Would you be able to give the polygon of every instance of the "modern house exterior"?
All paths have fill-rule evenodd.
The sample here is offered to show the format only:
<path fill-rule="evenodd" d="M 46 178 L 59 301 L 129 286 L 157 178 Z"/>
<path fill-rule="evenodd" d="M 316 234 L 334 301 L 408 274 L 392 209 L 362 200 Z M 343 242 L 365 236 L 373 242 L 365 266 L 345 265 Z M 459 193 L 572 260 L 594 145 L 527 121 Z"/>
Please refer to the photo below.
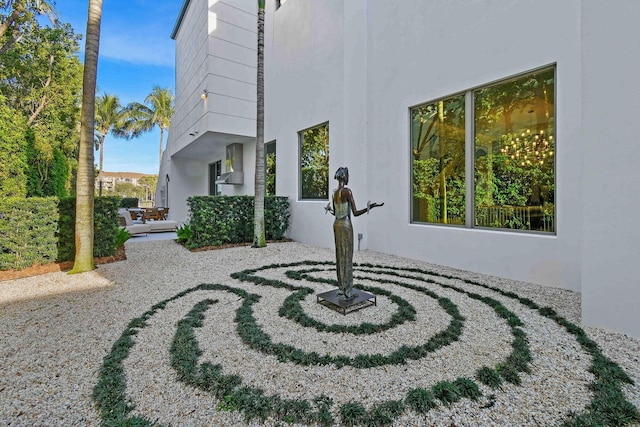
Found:
<path fill-rule="evenodd" d="M 265 36 L 266 140 L 276 160 L 275 193 L 289 196 L 292 214 L 289 238 L 316 246 L 333 247 L 332 217 L 323 210 L 337 184 L 332 175 L 339 166 L 349 166 L 351 188 L 360 209 L 369 199 L 386 205 L 354 220 L 358 247 L 491 275 L 581 292 L 583 323 L 640 337 L 640 233 L 635 215 L 640 209 L 637 185 L 640 179 L 639 111 L 640 31 L 635 24 L 640 4 L 632 0 L 606 4 L 592 0 L 494 2 L 490 0 L 385 2 L 376 0 L 267 0 Z M 187 196 L 209 194 L 253 194 L 255 139 L 256 0 L 184 0 L 171 37 L 176 41 L 176 112 L 161 165 L 156 200 L 171 207 L 172 219 L 188 222 Z"/>

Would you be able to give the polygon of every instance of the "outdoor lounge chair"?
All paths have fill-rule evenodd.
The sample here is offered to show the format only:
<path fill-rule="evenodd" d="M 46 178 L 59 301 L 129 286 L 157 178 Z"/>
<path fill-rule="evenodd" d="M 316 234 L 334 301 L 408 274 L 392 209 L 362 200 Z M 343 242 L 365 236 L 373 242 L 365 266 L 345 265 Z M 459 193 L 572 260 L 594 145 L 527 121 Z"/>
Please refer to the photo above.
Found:
<path fill-rule="evenodd" d="M 147 225 L 151 227 L 150 232 L 164 232 L 175 231 L 178 225 L 179 224 L 175 221 L 165 219 L 163 218 L 167 218 L 161 213 L 160 214 L 159 208 L 145 208 L 142 221 Z"/>
<path fill-rule="evenodd" d="M 138 223 L 134 223 L 129 212 L 123 209 L 120 209 L 119 214 L 120 226 L 131 234 L 131 235 L 144 234 L 151 232 L 151 226 L 147 224 Z"/>

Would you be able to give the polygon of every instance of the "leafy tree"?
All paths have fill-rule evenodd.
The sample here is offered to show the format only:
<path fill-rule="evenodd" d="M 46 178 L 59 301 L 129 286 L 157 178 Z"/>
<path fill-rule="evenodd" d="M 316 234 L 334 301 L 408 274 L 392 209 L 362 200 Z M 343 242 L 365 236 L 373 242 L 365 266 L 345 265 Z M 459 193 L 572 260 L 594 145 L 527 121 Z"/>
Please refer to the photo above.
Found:
<path fill-rule="evenodd" d="M 27 155 L 26 147 L 27 143 L 25 136 L 26 121 L 24 117 L 18 114 L 14 114 L 14 111 L 6 105 L 4 96 L 0 95 L 0 148 L 0 190 L 0 198 L 16 196 L 26 197 L 26 179 L 25 175 Z"/>
<path fill-rule="evenodd" d="M 51 168 L 50 179 L 46 182 L 45 193 L 54 195 L 60 198 L 69 196 L 69 190 L 68 184 L 70 181 L 70 168 L 66 158 L 62 151 L 58 149 L 55 149 Z"/>
<path fill-rule="evenodd" d="M 144 196 L 144 187 L 139 187 L 129 182 L 123 182 L 121 183 L 116 183 L 113 190 L 113 194 L 123 197 L 134 197 L 140 199 L 142 198 L 141 195 Z"/>
<path fill-rule="evenodd" d="M 25 125 L 29 146 L 28 177 L 27 196 L 66 195 L 71 185 L 72 173 L 66 174 L 66 181 L 63 186 L 66 190 L 61 194 L 52 190 L 61 186 L 53 186 L 48 183 L 48 179 L 58 179 L 53 175 L 54 169 L 58 170 L 63 159 L 67 164 L 63 168 L 73 172 L 75 168 L 78 140 L 78 121 L 82 66 L 77 57 L 79 39 L 68 24 L 58 24 L 54 27 L 41 27 L 35 19 L 23 23 L 21 36 L 3 56 L 0 65 L 0 92 L 5 95 L 7 105 L 14 110 L 14 114 L 24 116 L 26 120 Z M 33 129 L 27 132 L 27 126 Z"/>
<path fill-rule="evenodd" d="M 264 193 L 268 196 L 276 195 L 276 154 L 275 150 L 270 152 L 267 148 L 265 155 L 265 174 L 266 178 L 265 187 L 266 192 Z"/>
<path fill-rule="evenodd" d="M 99 183 L 99 196 L 102 196 L 102 177 L 103 169 L 104 141 L 109 133 L 117 137 L 128 137 L 126 130 L 127 121 L 129 117 L 128 110 L 120 105 L 119 97 L 106 93 L 96 98 L 95 105 L 95 143 L 96 147 L 99 151 L 99 165 L 98 169 Z"/>
<path fill-rule="evenodd" d="M 122 183 L 116 183 L 110 195 L 116 195 L 122 197 L 134 197 L 141 201 L 146 201 L 149 196 L 153 196 L 155 193 L 157 179 L 157 175 L 152 176 L 145 176 L 138 179 L 138 185 L 126 182 Z"/>
<path fill-rule="evenodd" d="M 150 131 L 156 126 L 160 128 L 159 161 L 162 160 L 164 134 L 171 124 L 171 119 L 175 111 L 175 102 L 174 97 L 169 88 L 163 89 L 155 85 L 152 91 L 145 99 L 144 104 L 135 102 L 126 107 L 129 111 L 128 130 L 132 132 L 134 138 L 142 133 Z"/>
<path fill-rule="evenodd" d="M 554 160 L 555 142 L 553 138 L 554 69 L 547 69 L 479 90 L 475 94 L 476 157 L 475 162 L 475 213 L 477 223 L 495 227 L 544 230 L 549 232 L 553 227 L 553 219 L 555 184 Z"/>
<path fill-rule="evenodd" d="M 413 164 L 414 220 L 443 223 L 464 222 L 465 202 L 464 194 L 465 160 L 465 111 L 464 96 L 456 96 L 451 98 L 420 106 L 412 110 L 412 139 L 414 160 Z M 448 220 L 451 215 L 452 221 Z"/>
<path fill-rule="evenodd" d="M 311 199 L 328 199 L 329 171 L 329 125 L 325 124 L 302 132 L 301 151 L 301 180 L 302 198 Z"/>
<path fill-rule="evenodd" d="M 93 153 L 95 108 L 95 99 L 102 5 L 102 0 L 89 0 L 85 52 L 85 64 L 83 76 L 82 113 L 78 171 L 76 186 L 76 191 L 75 256 L 74 265 L 70 273 L 79 273 L 94 269 L 93 248 L 94 172 L 94 157 Z"/>
<path fill-rule="evenodd" d="M 266 247 L 264 212 L 265 180 L 264 139 L 264 29 L 265 7 L 265 0 L 258 0 L 258 20 L 257 24 L 258 28 L 257 41 L 257 108 L 256 131 L 256 149 L 254 189 L 255 193 L 254 202 L 254 237 L 252 247 Z"/>
<path fill-rule="evenodd" d="M 8 15 L 2 15 L 2 20 L 0 26 L 0 39 L 2 43 L 0 46 L 0 55 L 4 54 L 18 41 L 23 37 L 25 24 L 31 23 L 38 15 L 48 14 L 52 22 L 56 22 L 54 9 L 49 1 L 41 0 L 0 0 L 0 10 L 8 11 Z"/>
<path fill-rule="evenodd" d="M 153 198 L 155 196 L 158 177 L 157 175 L 152 175 L 148 176 L 144 176 L 138 179 L 138 186 L 144 188 L 144 201 L 149 197 Z M 138 198 L 143 199 L 142 196 Z"/>

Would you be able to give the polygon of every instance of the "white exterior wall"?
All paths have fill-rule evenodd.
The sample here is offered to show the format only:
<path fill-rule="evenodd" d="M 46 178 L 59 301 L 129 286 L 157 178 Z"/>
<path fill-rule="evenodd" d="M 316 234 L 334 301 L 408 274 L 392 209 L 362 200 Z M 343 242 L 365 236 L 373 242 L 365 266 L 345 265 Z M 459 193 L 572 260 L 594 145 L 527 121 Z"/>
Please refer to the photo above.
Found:
<path fill-rule="evenodd" d="M 640 337 L 640 234 L 637 217 L 640 207 L 638 187 L 640 180 L 640 145 L 637 140 L 640 133 L 639 107 L 640 91 L 638 80 L 640 73 L 640 59 L 637 54 L 640 43 L 640 33 L 637 28 L 637 18 L 640 14 L 640 3 L 633 0 L 618 1 L 613 5 L 591 0 L 584 0 L 582 4 L 583 34 L 583 62 L 582 89 L 584 105 L 582 119 L 583 160 L 582 207 L 583 218 L 582 265 L 582 310 L 584 322 Z"/>
<path fill-rule="evenodd" d="M 455 267 L 530 282 L 580 291 L 581 204 L 579 196 L 581 188 L 580 138 L 581 103 L 580 82 L 580 3 L 576 1 L 557 2 L 552 0 L 503 2 L 429 2 L 410 0 L 397 7 L 385 2 L 369 2 L 369 130 L 374 148 L 370 152 L 369 193 L 383 194 L 388 206 L 370 217 L 370 228 L 377 230 L 371 237 L 369 248 Z M 556 203 L 556 236 L 418 224 L 410 224 L 411 183 L 411 161 L 408 107 L 463 91 L 556 62 L 556 134 L 557 150 Z M 523 32 L 523 21 L 534 23 L 545 31 Z"/>
<path fill-rule="evenodd" d="M 290 197 L 292 217 L 289 238 L 316 246 L 333 247 L 332 217 L 323 212 L 327 201 L 299 201 L 299 131 L 328 121 L 330 129 L 330 189 L 337 187 L 332 173 L 340 166 L 348 166 L 357 206 L 363 207 L 367 200 L 384 201 L 386 206 L 353 220 L 355 232 L 365 235 L 360 247 L 487 274 L 582 292 L 584 322 L 640 337 L 640 323 L 636 308 L 640 302 L 640 237 L 633 217 L 640 204 L 632 186 L 640 180 L 637 162 L 640 146 L 633 141 L 640 132 L 636 104 L 640 66 L 634 52 L 640 41 L 634 20 L 639 8 L 634 0 L 623 0 L 615 5 L 603 5 L 593 0 L 518 0 L 507 2 L 484 0 L 461 2 L 413 0 L 390 2 L 363 0 L 290 0 L 276 11 L 275 0 L 267 0 L 265 40 L 266 113 L 265 142 L 277 141 L 277 194 Z M 547 235 L 411 223 L 410 107 L 481 86 L 551 64 L 556 64 L 556 235 Z M 177 36 L 176 68 L 178 108 L 160 174 L 170 173 L 170 205 L 173 219 L 186 219 L 185 198 L 194 194 L 207 194 L 207 164 L 224 158 L 224 146 L 234 142 L 244 143 L 244 186 L 224 186 L 224 194 L 252 194 L 254 174 L 255 82 L 255 34 L 243 30 L 255 29 L 255 0 L 184 0 L 190 4 Z M 204 103 L 198 97 L 204 87 L 212 92 Z"/>
<path fill-rule="evenodd" d="M 335 171 L 344 157 L 341 153 L 347 151 L 345 140 L 344 111 L 343 0 L 303 1 L 287 1 L 276 11 L 273 1 L 268 1 L 265 34 L 265 141 L 276 141 L 277 172 L 276 177 L 276 194 L 289 196 L 291 207 L 291 220 L 288 234 L 296 240 L 315 245 L 328 247 L 333 244 L 332 217 L 323 213 L 327 201 L 297 201 L 299 192 L 298 181 L 299 149 L 298 132 L 329 121 L 330 169 Z M 354 179 L 351 187 L 363 194 L 366 187 L 363 180 Z"/>
<path fill-rule="evenodd" d="M 225 172 L 226 146 L 233 143 L 243 143 L 244 185 L 222 185 L 222 194 L 247 194 L 253 192 L 253 182 L 255 157 L 256 75 L 256 23 L 257 5 L 254 0 L 183 0 L 184 13 L 178 20 L 174 35 L 176 43 L 176 113 L 172 119 L 171 130 L 161 166 L 157 197 L 161 197 L 161 191 L 166 188 L 166 175 L 170 175 L 169 188 L 170 217 L 180 222 L 187 222 L 189 217 L 187 202 L 189 196 L 209 194 L 209 164 L 221 160 Z M 204 90 L 207 94 L 206 99 L 201 97 Z"/>
<path fill-rule="evenodd" d="M 295 0 L 276 10 L 273 3 L 268 7 L 266 141 L 277 140 L 277 191 L 292 199 L 292 223 L 289 234 L 294 240 L 332 248 L 331 217 L 323 213 L 326 202 L 298 201 L 298 131 L 329 120 L 330 131 L 330 188 L 336 188 L 333 172 L 340 166 L 349 166 L 355 201 L 361 207 L 369 199 L 386 203 L 369 216 L 354 219 L 354 233 L 365 234 L 361 247 L 492 275 L 583 292 L 585 322 L 640 336 L 639 306 L 640 237 L 632 222 L 639 203 L 628 186 L 640 179 L 636 159 L 639 145 L 629 146 L 639 132 L 636 105 L 638 58 L 630 53 L 611 79 L 612 64 L 620 63 L 619 55 L 638 47 L 638 30 L 629 38 L 637 5 L 630 0 L 614 6 L 619 12 L 611 13 L 611 6 L 575 0 L 559 2 L 553 0 L 497 2 L 493 1 L 457 2 L 404 0 L 400 3 L 360 0 Z M 546 235 L 411 223 L 411 203 L 409 107 L 478 87 L 551 64 L 556 64 L 556 235 Z M 602 104 L 617 106 L 610 110 L 611 127 L 603 121 Z M 622 147 L 617 150 L 601 150 L 604 139 Z M 622 39 L 626 49 L 616 48 Z"/>
<path fill-rule="evenodd" d="M 365 234 L 361 247 L 500 276 L 579 291 L 581 214 L 580 200 L 569 195 L 580 193 L 581 159 L 573 153 L 579 145 L 580 101 L 580 10 L 578 1 L 558 3 L 553 1 L 503 3 L 486 1 L 468 3 L 403 0 L 402 7 L 390 2 L 329 0 L 321 3 L 299 0 L 286 3 L 273 14 L 271 50 L 267 52 L 267 140 L 277 139 L 278 192 L 298 199 L 298 130 L 329 120 L 330 126 L 330 174 L 342 165 L 350 167 L 351 185 L 358 205 L 363 206 L 367 200 L 384 201 L 386 205 L 367 217 L 358 217 L 354 222 L 355 232 Z M 410 162 L 409 107 L 553 63 L 557 63 L 557 160 L 558 164 L 557 193 L 558 200 L 557 235 L 553 236 L 410 224 Z M 292 204 L 292 226 L 290 232 L 293 239 L 329 247 L 333 246 L 333 235 L 329 231 L 332 218 L 324 215 L 324 202 L 299 201 Z M 523 15 L 530 22 L 541 22 L 546 30 L 520 38 Z M 332 178 L 329 187 L 334 188 L 336 183 Z"/>

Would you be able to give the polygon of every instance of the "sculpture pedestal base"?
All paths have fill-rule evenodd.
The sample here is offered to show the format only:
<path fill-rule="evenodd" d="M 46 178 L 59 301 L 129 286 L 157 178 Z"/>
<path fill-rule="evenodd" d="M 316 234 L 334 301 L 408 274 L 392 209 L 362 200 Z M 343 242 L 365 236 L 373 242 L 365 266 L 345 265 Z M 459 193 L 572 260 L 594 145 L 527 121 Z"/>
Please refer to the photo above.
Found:
<path fill-rule="evenodd" d="M 317 295 L 317 303 L 321 304 L 345 315 L 349 313 L 357 311 L 361 309 L 377 305 L 376 296 L 361 290 L 353 288 L 353 297 L 349 299 L 342 299 L 338 298 L 339 289 L 337 289 L 327 292 L 322 293 Z"/>

